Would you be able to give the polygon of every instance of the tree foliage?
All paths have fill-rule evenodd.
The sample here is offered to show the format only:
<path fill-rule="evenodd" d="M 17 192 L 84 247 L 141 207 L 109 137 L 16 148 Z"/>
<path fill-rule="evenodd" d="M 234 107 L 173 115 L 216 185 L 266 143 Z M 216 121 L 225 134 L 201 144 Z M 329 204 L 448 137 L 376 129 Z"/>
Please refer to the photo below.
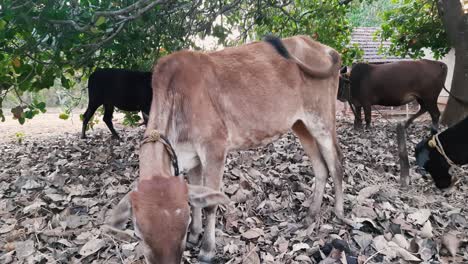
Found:
<path fill-rule="evenodd" d="M 307 35 L 322 43 L 330 46 L 340 52 L 344 63 L 347 64 L 353 60 L 359 58 L 362 54 L 357 47 L 349 47 L 351 35 L 351 29 L 346 14 L 348 7 L 338 0 L 321 1 L 317 0 L 296 0 L 284 3 L 268 4 L 260 5 L 253 8 L 242 8 L 236 13 L 232 15 L 228 18 L 228 22 L 240 28 L 240 40 L 244 41 L 247 39 L 258 39 L 268 34 L 273 34 L 282 37 L 287 37 L 300 34 Z"/>
<path fill-rule="evenodd" d="M 114 67 L 145 70 L 149 70 L 158 57 L 183 48 L 197 48 L 194 39 L 210 35 L 219 38 L 220 42 L 226 45 L 243 42 L 248 39 L 258 39 L 270 32 L 284 37 L 297 34 L 307 34 L 333 47 L 343 54 L 344 60 L 348 62 L 359 55 L 357 48 L 347 48 L 350 38 L 350 27 L 345 15 L 347 6 L 336 0 L 325 1 L 315 0 L 276 1 L 272 0 L 249 1 L 245 0 L 200 0 L 194 1 L 142 0 L 5 0 L 0 3 L 0 111 L 4 108 L 1 104 L 7 93 L 14 94 L 19 100 L 19 104 L 12 109 L 13 115 L 22 123 L 45 109 L 44 102 L 30 102 L 21 99 L 25 92 L 35 92 L 52 87 L 57 80 L 64 89 L 72 89 L 79 82 L 86 80 L 91 71 L 98 67 Z M 228 41 L 228 37 L 238 33 L 240 37 L 234 41 Z M 0 118 L 4 118 L 3 112 L 0 113 Z"/>
<path fill-rule="evenodd" d="M 96 67 L 116 67 L 149 70 L 156 58 L 169 52 L 190 46 L 190 37 L 196 32 L 203 32 L 208 30 L 216 17 L 227 9 L 223 9 L 218 1 L 182 1 L 140 0 L 136 1 L 122 0 L 118 1 L 102 0 L 66 0 L 50 1 L 46 0 L 24 1 L 5 0 L 0 5 L 0 103 L 7 93 L 14 93 L 21 101 L 20 105 L 14 108 L 14 116 L 23 123 L 25 118 L 35 116 L 22 111 L 26 106 L 37 110 L 38 104 L 28 103 L 20 99 L 25 91 L 34 92 L 51 87 L 56 79 L 60 80 L 63 89 L 69 89 L 88 75 Z M 0 118 L 4 116 L 0 111 Z"/>
<path fill-rule="evenodd" d="M 383 12 L 393 9 L 396 5 L 390 0 L 375 0 L 359 1 L 355 0 L 350 3 L 349 10 L 347 16 L 352 27 L 378 27 L 382 24 L 383 20 L 382 16 Z"/>
<path fill-rule="evenodd" d="M 383 13 L 383 21 L 381 35 L 382 39 L 391 41 L 391 45 L 388 52 L 395 55 L 403 57 L 420 58 L 424 56 L 424 48 L 430 49 L 433 53 L 435 58 L 441 58 L 449 52 L 450 48 L 444 26 L 438 12 L 437 4 L 437 0 L 393 0 L 395 7 Z"/>
<path fill-rule="evenodd" d="M 455 60 L 449 99 L 441 120 L 442 124 L 452 125 L 461 120 L 468 114 L 468 105 L 459 101 L 454 99 L 455 96 L 463 101 L 468 101 L 468 52 L 468 37 L 468 15 L 464 9 L 463 3 L 459 0 L 447 0 L 443 1 L 431 0 L 393 0 L 398 6 L 397 8 L 384 13 L 384 22 L 381 33 L 383 38 L 391 40 L 392 44 L 388 52 L 401 56 L 409 56 L 413 58 L 419 58 L 424 56 L 424 48 L 430 49 L 436 59 L 441 59 L 452 47 L 455 52 Z"/>

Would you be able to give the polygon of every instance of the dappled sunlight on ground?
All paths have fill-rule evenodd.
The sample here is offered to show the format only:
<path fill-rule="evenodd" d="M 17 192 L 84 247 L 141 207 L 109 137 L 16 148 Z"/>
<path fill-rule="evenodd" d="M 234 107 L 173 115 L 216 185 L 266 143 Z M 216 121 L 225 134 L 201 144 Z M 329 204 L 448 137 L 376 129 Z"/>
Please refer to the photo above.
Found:
<path fill-rule="evenodd" d="M 10 142 L 19 140 L 19 138 L 26 139 L 43 138 L 53 136 L 59 136 L 68 133 L 74 134 L 75 133 L 81 133 L 82 125 L 82 121 L 80 121 L 80 114 L 84 113 L 85 109 L 74 110 L 67 121 L 59 118 L 61 111 L 59 108 L 48 108 L 46 113 L 42 113 L 27 121 L 23 125 L 19 124 L 18 120 L 14 120 L 11 114 L 6 115 L 6 119 L 5 122 L 0 122 L 0 143 Z M 114 128 L 115 126 L 118 132 L 122 127 L 123 114 L 119 113 L 114 113 L 113 118 Z M 108 130 L 105 124 L 102 120 L 102 116 L 99 116 L 98 120 L 99 122 L 92 128 L 95 130 Z M 86 133 L 94 133 L 91 129 Z M 109 136 L 111 135 L 109 130 Z"/>

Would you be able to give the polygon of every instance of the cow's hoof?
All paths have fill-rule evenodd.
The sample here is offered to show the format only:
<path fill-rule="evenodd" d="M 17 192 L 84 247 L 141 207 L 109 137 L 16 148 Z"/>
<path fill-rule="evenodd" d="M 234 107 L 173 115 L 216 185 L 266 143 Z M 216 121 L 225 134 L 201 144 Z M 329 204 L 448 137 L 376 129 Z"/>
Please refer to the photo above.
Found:
<path fill-rule="evenodd" d="M 354 128 L 354 130 L 357 131 L 362 131 L 363 129 L 362 125 L 356 125 L 355 123 Z"/>
<path fill-rule="evenodd" d="M 200 234 L 195 234 L 189 233 L 187 240 L 187 247 L 189 247 L 193 248 L 197 246 L 200 239 L 198 238 L 200 238 Z"/>
<path fill-rule="evenodd" d="M 202 249 L 198 257 L 199 262 L 205 264 L 210 264 L 212 263 L 215 256 L 215 253 L 213 252 L 207 252 Z"/>
<path fill-rule="evenodd" d="M 187 240 L 186 243 L 186 248 L 191 249 L 193 249 L 197 247 L 198 245 L 198 240 L 194 242 L 189 240 Z"/>

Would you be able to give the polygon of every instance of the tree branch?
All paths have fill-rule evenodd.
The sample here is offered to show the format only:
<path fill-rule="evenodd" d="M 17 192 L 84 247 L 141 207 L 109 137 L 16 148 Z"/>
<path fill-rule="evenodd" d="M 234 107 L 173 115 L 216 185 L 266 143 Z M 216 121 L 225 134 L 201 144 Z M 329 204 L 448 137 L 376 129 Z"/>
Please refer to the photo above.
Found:
<path fill-rule="evenodd" d="M 76 21 L 72 20 L 49 20 L 50 23 L 55 24 L 70 25 L 76 30 L 80 32 L 84 32 L 88 31 L 91 27 L 90 25 L 86 25 L 82 26 L 78 25 L 78 24 Z"/>
<path fill-rule="evenodd" d="M 152 3 L 147 5 L 146 7 L 139 9 L 138 10 L 135 14 L 131 16 L 121 18 L 124 20 L 133 20 L 139 17 L 146 12 L 158 4 L 160 4 L 167 1 L 156 1 Z"/>
<path fill-rule="evenodd" d="M 115 37 L 122 31 L 124 27 L 127 22 L 128 21 L 123 21 L 115 31 L 110 35 L 108 37 L 97 43 L 87 44 L 81 46 L 84 47 L 91 47 L 95 49 L 99 48 L 107 42 L 111 40 Z"/>
<path fill-rule="evenodd" d="M 97 16 L 116 16 L 120 15 L 127 14 L 133 11 L 141 6 L 148 4 L 148 2 L 153 1 L 151 0 L 139 0 L 133 4 L 121 9 L 113 11 L 98 11 L 94 14 Z M 167 1 L 162 0 L 158 0 L 153 3 L 157 3 L 156 4 L 165 2 Z"/>
<path fill-rule="evenodd" d="M 27 5 L 31 4 L 31 1 L 27 1 L 23 3 L 16 6 L 12 6 L 11 9 L 14 10 L 21 8 Z"/>
<path fill-rule="evenodd" d="M 354 0 L 340 0 L 339 3 L 343 5 L 346 5 L 352 2 Z"/>

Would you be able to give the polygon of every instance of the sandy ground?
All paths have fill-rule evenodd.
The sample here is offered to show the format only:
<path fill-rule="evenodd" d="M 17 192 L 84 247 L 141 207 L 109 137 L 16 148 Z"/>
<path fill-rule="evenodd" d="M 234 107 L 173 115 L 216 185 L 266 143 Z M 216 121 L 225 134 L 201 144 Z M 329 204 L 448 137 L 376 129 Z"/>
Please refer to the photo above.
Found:
<path fill-rule="evenodd" d="M 0 122 L 0 143 L 4 143 L 13 141 L 17 141 L 17 134 L 21 133 L 20 135 L 23 139 L 40 138 L 49 137 L 68 133 L 75 134 L 79 138 L 82 125 L 80 118 L 80 114 L 84 113 L 86 109 L 75 109 L 68 120 L 63 120 L 59 118 L 59 114 L 63 111 L 59 108 L 48 108 L 46 113 L 37 115 L 31 120 L 27 120 L 24 125 L 19 124 L 18 120 L 14 120 L 11 114 L 7 110 L 6 121 L 4 122 Z M 345 112 L 342 110 L 346 109 L 346 115 L 350 118 L 352 115 L 351 110 L 341 102 L 337 101 L 336 108 L 336 112 L 338 116 L 343 116 Z M 123 114 L 119 113 L 114 113 L 113 118 L 113 124 L 117 131 L 122 130 Z M 99 123 L 93 127 L 94 130 L 104 130 L 109 132 L 109 136 L 111 135 L 101 117 L 99 117 Z M 430 117 L 426 114 L 416 120 L 416 122 L 427 119 Z M 395 119 L 405 119 L 406 115 L 402 115 Z M 373 111 L 373 115 L 380 115 L 375 111 Z M 89 129 L 88 133 L 93 133 L 93 131 Z"/>
<path fill-rule="evenodd" d="M 66 133 L 75 134 L 79 138 L 81 131 L 82 123 L 80 120 L 80 114 L 84 113 L 85 109 L 75 109 L 68 120 L 63 120 L 59 118 L 59 115 L 62 111 L 58 108 L 48 108 L 46 113 L 37 115 L 32 120 L 27 120 L 24 125 L 19 124 L 18 120 L 14 120 L 10 112 L 7 116 L 5 122 L 0 122 L 0 143 L 4 143 L 18 140 L 17 139 L 17 134 L 21 133 L 21 136 L 25 139 L 50 137 Z M 119 113 L 114 113 L 113 117 L 113 122 L 114 126 L 118 132 L 122 127 L 123 114 Z M 109 133 L 109 137 L 111 135 L 105 124 L 100 117 L 99 123 L 94 126 L 93 130 L 107 130 Z M 87 133 L 94 133 L 90 129 Z"/>

